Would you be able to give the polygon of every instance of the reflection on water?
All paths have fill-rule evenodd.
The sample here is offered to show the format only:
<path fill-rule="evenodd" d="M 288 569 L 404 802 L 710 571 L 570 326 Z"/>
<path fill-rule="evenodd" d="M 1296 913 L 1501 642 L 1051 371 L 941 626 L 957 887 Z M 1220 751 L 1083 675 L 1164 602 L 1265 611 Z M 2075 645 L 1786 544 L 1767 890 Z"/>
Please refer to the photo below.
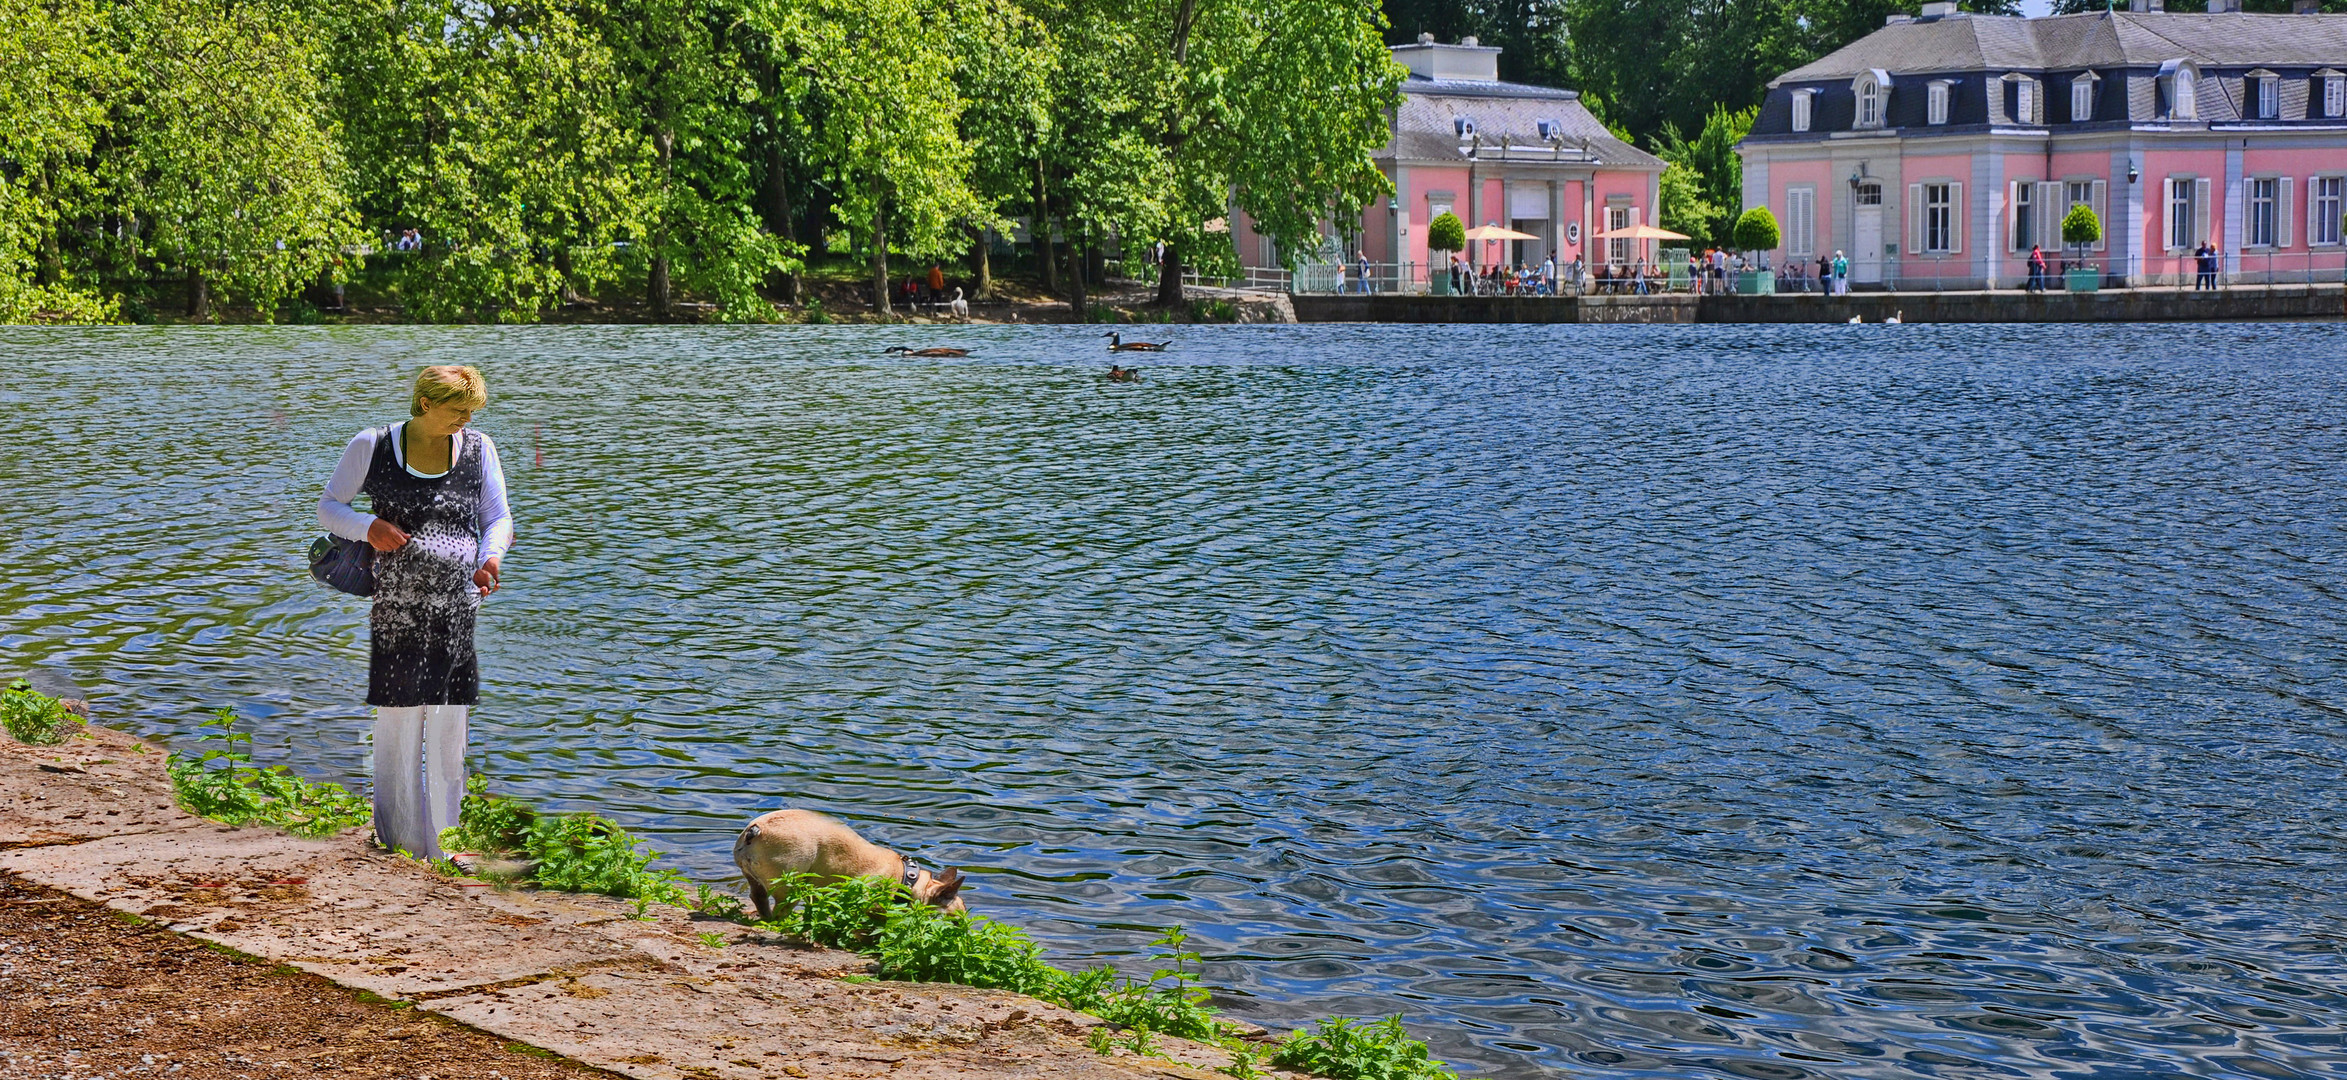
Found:
<path fill-rule="evenodd" d="M 418 329 L 0 332 L 18 367 L 0 386 L 0 664 L 78 680 L 120 721 L 174 736 L 223 703 L 259 720 L 262 753 L 327 778 L 362 773 L 363 609 L 302 576 L 315 493 L 350 433 L 399 414 L 402 383 L 421 362 L 480 363 L 495 395 L 482 420 L 509 462 L 522 541 L 482 623 L 487 683 L 474 759 L 506 789 L 621 817 L 706 880 L 726 875 L 731 830 L 783 802 L 825 807 L 880 840 L 974 872 L 972 906 L 1037 930 L 1065 960 L 1130 957 L 1160 924 L 1190 925 L 1232 1010 L 1273 1026 L 1327 1013 L 1402 1014 L 1439 1054 L 1484 1074 L 1768 1077 L 2347 1075 L 2347 963 L 2341 958 L 2347 638 L 2339 626 L 2347 409 L 2338 327 L 1191 328 L 1137 385 L 1108 385 L 1098 338 L 1076 328 L 957 329 L 973 360 L 896 360 L 878 350 L 913 335 L 850 329 Z"/>

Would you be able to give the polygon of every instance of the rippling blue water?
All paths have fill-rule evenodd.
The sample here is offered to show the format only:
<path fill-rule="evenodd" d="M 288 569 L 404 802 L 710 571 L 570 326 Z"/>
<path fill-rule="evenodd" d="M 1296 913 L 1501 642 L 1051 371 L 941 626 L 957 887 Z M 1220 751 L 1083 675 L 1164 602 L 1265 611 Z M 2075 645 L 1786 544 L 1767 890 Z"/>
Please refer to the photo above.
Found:
<path fill-rule="evenodd" d="M 824 807 L 876 838 L 973 871 L 972 906 L 1036 930 L 1064 960 L 1130 958 L 1163 923 L 1190 925 L 1231 1010 L 1274 1026 L 1328 1013 L 1395 1014 L 1468 1071 L 1513 1076 L 1974 1077 L 2347 1076 L 2346 658 L 2339 576 L 2347 493 L 2347 334 L 2338 325 L 2089 327 L 1187 328 L 1140 385 L 1108 385 L 1099 339 L 1079 329 L 445 329 L 0 331 L 0 665 L 83 685 L 116 722 L 177 738 L 223 703 L 257 719 L 263 755 L 333 779 L 363 773 L 364 609 L 302 576 L 316 490 L 352 431 L 400 416 L 403 383 L 422 362 L 479 363 L 495 396 L 480 422 L 505 450 L 522 539 L 482 625 L 486 683 L 473 759 L 505 789 L 614 814 L 714 881 L 741 820 L 784 802 Z M 886 359 L 885 343 L 972 343 L 969 361 Z"/>

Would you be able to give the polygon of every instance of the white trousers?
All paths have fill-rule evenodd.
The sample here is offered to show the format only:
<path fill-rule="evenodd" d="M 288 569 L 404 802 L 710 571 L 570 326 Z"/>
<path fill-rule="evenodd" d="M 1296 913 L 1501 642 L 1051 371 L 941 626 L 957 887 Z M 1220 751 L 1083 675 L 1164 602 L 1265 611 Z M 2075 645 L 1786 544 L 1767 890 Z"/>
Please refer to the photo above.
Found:
<path fill-rule="evenodd" d="M 373 807 L 375 835 L 386 847 L 420 857 L 435 858 L 445 855 L 437 840 L 442 830 L 456 825 L 465 782 L 464 765 L 468 709 L 465 705 L 432 705 L 406 708 L 378 708 L 373 730 Z"/>

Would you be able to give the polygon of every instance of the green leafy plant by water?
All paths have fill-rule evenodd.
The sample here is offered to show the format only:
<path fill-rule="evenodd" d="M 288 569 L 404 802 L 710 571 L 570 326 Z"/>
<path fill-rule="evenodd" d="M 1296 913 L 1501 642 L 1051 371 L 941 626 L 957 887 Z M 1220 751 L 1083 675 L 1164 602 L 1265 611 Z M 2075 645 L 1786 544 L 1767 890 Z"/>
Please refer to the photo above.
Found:
<path fill-rule="evenodd" d="M 1341 1080 L 1455 1080 L 1455 1074 L 1430 1057 L 1427 1045 L 1408 1036 L 1397 1016 L 1374 1022 L 1358 1022 L 1341 1018 L 1322 1021 L 1314 1032 L 1295 1031 L 1272 1053 L 1271 1062 L 1276 1066 L 1298 1069 Z"/>
<path fill-rule="evenodd" d="M 683 879 L 676 871 L 650 868 L 659 853 L 642 847 L 643 842 L 610 820 L 588 813 L 560 815 L 542 814 L 519 800 L 488 793 L 483 776 L 469 777 L 456 826 L 441 833 L 442 849 L 534 863 L 530 879 L 540 887 L 562 891 L 593 893 L 640 901 L 638 915 L 646 914 L 650 902 L 689 907 Z"/>
<path fill-rule="evenodd" d="M 0 724 L 15 740 L 28 745 L 55 745 L 61 743 L 81 722 L 56 699 L 35 691 L 27 681 L 18 678 L 0 689 Z"/>
<path fill-rule="evenodd" d="M 372 818 L 368 802 L 337 784 L 308 782 L 282 765 L 254 768 L 250 754 L 250 736 L 235 731 L 237 715 L 224 706 L 200 726 L 207 730 L 198 742 L 212 745 L 196 757 L 175 753 L 166 758 L 166 768 L 180 807 L 199 816 L 231 825 L 262 825 L 276 827 L 306 838 L 323 838 L 366 823 Z"/>

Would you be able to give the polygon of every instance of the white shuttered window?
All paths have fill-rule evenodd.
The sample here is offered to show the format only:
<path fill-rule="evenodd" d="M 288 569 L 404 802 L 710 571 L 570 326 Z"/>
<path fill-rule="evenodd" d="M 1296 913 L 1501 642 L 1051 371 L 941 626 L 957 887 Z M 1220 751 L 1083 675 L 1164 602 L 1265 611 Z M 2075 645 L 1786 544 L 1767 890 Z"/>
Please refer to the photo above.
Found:
<path fill-rule="evenodd" d="M 1816 189 L 1812 187 L 1789 187 L 1786 191 L 1786 250 L 1789 258 L 1813 257 L 1816 252 Z"/>

